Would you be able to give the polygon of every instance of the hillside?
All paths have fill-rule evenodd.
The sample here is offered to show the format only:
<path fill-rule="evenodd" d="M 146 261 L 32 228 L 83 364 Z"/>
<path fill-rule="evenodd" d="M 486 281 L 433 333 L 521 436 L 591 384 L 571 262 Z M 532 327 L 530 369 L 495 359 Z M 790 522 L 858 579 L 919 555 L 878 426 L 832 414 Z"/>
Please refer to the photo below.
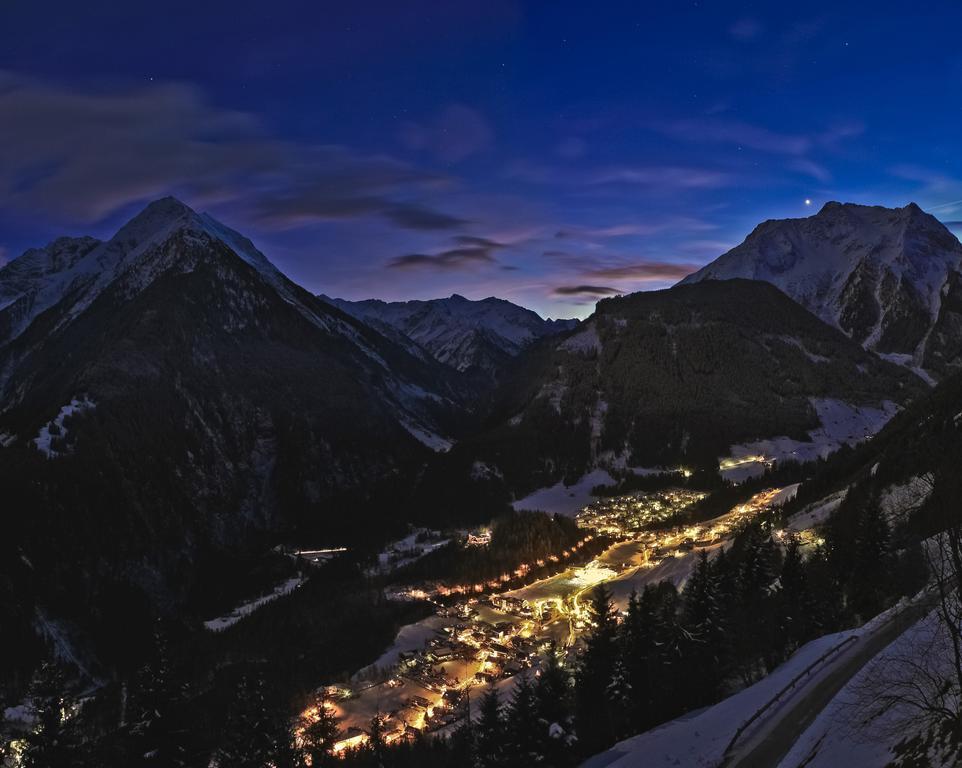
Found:
<path fill-rule="evenodd" d="M 420 360 L 370 328 L 303 291 L 278 272 L 244 237 L 168 198 L 151 205 L 107 242 L 65 240 L 27 254 L 0 271 L 6 333 L 0 351 L 0 480 L 5 490 L 0 518 L 5 529 L 0 575 L 26 605 L 88 632 L 98 624 L 114 627 L 127 611 L 133 621 L 157 608 L 174 612 L 204 594 L 205 580 L 230 580 L 229 559 L 293 535 L 316 541 L 346 542 L 403 527 L 392 505 L 436 449 L 446 448 L 472 418 L 455 373 L 432 360 Z"/>
<path fill-rule="evenodd" d="M 522 367 L 505 386 L 500 423 L 458 448 L 452 456 L 472 457 L 471 471 L 501 477 L 517 495 L 565 479 L 570 483 L 595 464 L 643 467 L 689 465 L 710 466 L 734 444 L 782 434 L 805 442 L 809 431 L 820 427 L 813 399 L 832 398 L 853 405 L 905 402 L 926 388 L 918 377 L 871 354 L 765 282 L 711 281 L 600 301 L 594 314 L 561 342 L 542 342 L 524 359 Z"/>

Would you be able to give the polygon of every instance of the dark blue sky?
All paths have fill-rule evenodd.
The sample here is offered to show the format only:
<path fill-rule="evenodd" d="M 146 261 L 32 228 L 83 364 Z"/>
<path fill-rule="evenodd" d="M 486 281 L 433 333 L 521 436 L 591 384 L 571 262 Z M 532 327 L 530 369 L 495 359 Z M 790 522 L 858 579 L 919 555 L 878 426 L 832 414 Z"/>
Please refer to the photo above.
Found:
<path fill-rule="evenodd" d="M 0 10 L 0 259 L 63 233 L 107 235 L 146 200 L 171 192 L 249 235 L 290 276 L 312 290 L 353 298 L 425 298 L 458 292 L 473 298 L 497 294 L 551 315 L 584 314 L 599 294 L 665 286 L 739 242 L 761 219 L 812 214 L 828 199 L 898 206 L 913 200 L 946 222 L 962 220 L 962 7 L 959 3 L 539 2 L 424 0 L 397 2 L 71 2 L 6 1 Z"/>

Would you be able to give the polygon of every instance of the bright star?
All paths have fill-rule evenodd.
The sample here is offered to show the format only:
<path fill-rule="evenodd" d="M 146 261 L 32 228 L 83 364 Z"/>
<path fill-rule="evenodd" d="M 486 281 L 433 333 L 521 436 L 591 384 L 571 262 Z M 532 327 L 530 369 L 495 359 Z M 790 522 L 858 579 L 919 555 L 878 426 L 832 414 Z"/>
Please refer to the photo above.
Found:
<path fill-rule="evenodd" d="M 812 201 L 810 201 L 812 200 L 807 198 L 803 201 L 806 206 L 810 206 Z"/>

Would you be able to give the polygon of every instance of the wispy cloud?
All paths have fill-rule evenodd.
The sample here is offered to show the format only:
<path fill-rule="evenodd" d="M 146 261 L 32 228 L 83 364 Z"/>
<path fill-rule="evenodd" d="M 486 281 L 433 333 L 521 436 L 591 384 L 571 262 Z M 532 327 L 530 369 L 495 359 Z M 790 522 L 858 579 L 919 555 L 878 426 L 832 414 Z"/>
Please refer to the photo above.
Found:
<path fill-rule="evenodd" d="M 284 229 L 318 221 L 378 215 L 399 228 L 415 230 L 444 230 L 463 226 L 464 219 L 435 209 L 421 197 L 449 182 L 446 178 L 384 155 L 362 155 L 344 147 L 274 139 L 254 115 L 213 106 L 198 88 L 181 84 L 161 84 L 111 92 L 64 87 L 10 73 L 0 74 L 0 205 L 83 222 L 98 221 L 127 203 L 178 193 L 195 205 L 233 205 L 246 219 L 266 228 Z"/>
<path fill-rule="evenodd" d="M 805 135 L 782 133 L 745 122 L 722 117 L 709 117 L 698 119 L 685 119 L 666 121 L 655 121 L 650 125 L 653 129 L 670 137 L 696 143 L 721 143 L 742 146 L 768 153 L 794 155 L 803 155 L 813 147 L 813 140 Z"/>
<path fill-rule="evenodd" d="M 608 280 L 620 280 L 644 282 L 655 281 L 678 280 L 699 269 L 701 265 L 691 264 L 679 264 L 651 261 L 642 261 L 618 266 L 602 267 L 586 272 L 585 276 Z"/>
<path fill-rule="evenodd" d="M 617 185 L 647 186 L 664 191 L 691 189 L 710 189 L 724 186 L 732 181 L 732 176 L 727 172 L 710 168 L 654 165 L 613 165 L 590 168 L 574 168 L 535 164 L 528 161 L 515 161 L 504 171 L 504 177 L 534 184 L 561 186 L 594 186 Z"/>
<path fill-rule="evenodd" d="M 552 294 L 558 297 L 600 297 L 620 294 L 621 293 L 618 289 L 606 286 L 588 285 L 571 285 L 569 286 L 558 286 L 553 289 Z"/>
<path fill-rule="evenodd" d="M 498 265 L 494 252 L 507 246 L 502 243 L 487 238 L 468 235 L 458 235 L 453 238 L 459 247 L 450 248 L 433 254 L 415 253 L 395 257 L 388 262 L 388 267 L 394 269 L 427 269 L 439 271 L 448 271 Z M 500 265 L 502 269 L 511 270 L 516 268 L 508 265 Z"/>

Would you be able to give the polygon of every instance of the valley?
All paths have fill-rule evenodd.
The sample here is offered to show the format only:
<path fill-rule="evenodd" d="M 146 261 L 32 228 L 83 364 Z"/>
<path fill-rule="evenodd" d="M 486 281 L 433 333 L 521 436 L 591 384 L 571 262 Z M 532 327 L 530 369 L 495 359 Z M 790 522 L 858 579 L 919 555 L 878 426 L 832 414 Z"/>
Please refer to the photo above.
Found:
<path fill-rule="evenodd" d="M 415 585 L 402 590 L 391 590 L 397 599 L 429 600 L 436 606 L 435 615 L 400 630 L 395 644 L 346 683 L 328 685 L 322 690 L 328 707 L 338 720 L 344 738 L 334 746 L 337 752 L 366 743 L 372 718 L 381 717 L 386 743 L 413 737 L 414 732 L 446 733 L 469 716 L 471 698 L 477 701 L 487 685 L 494 684 L 508 699 L 517 674 L 540 677 L 547 653 L 558 653 L 569 668 L 575 663 L 584 633 L 592 627 L 588 595 L 599 585 L 610 587 L 616 608 L 624 614 L 630 594 L 667 579 L 682 588 L 702 551 L 710 554 L 729 545 L 731 533 L 752 519 L 783 504 L 793 496 L 795 487 L 763 490 L 722 516 L 689 525 L 673 525 L 672 520 L 682 516 L 704 493 L 673 489 L 658 493 L 617 497 L 594 503 L 577 514 L 579 527 L 594 534 L 612 537 L 616 542 L 584 564 L 512 590 L 461 599 L 450 589 Z M 815 542 L 811 531 L 801 531 L 803 541 Z"/>

